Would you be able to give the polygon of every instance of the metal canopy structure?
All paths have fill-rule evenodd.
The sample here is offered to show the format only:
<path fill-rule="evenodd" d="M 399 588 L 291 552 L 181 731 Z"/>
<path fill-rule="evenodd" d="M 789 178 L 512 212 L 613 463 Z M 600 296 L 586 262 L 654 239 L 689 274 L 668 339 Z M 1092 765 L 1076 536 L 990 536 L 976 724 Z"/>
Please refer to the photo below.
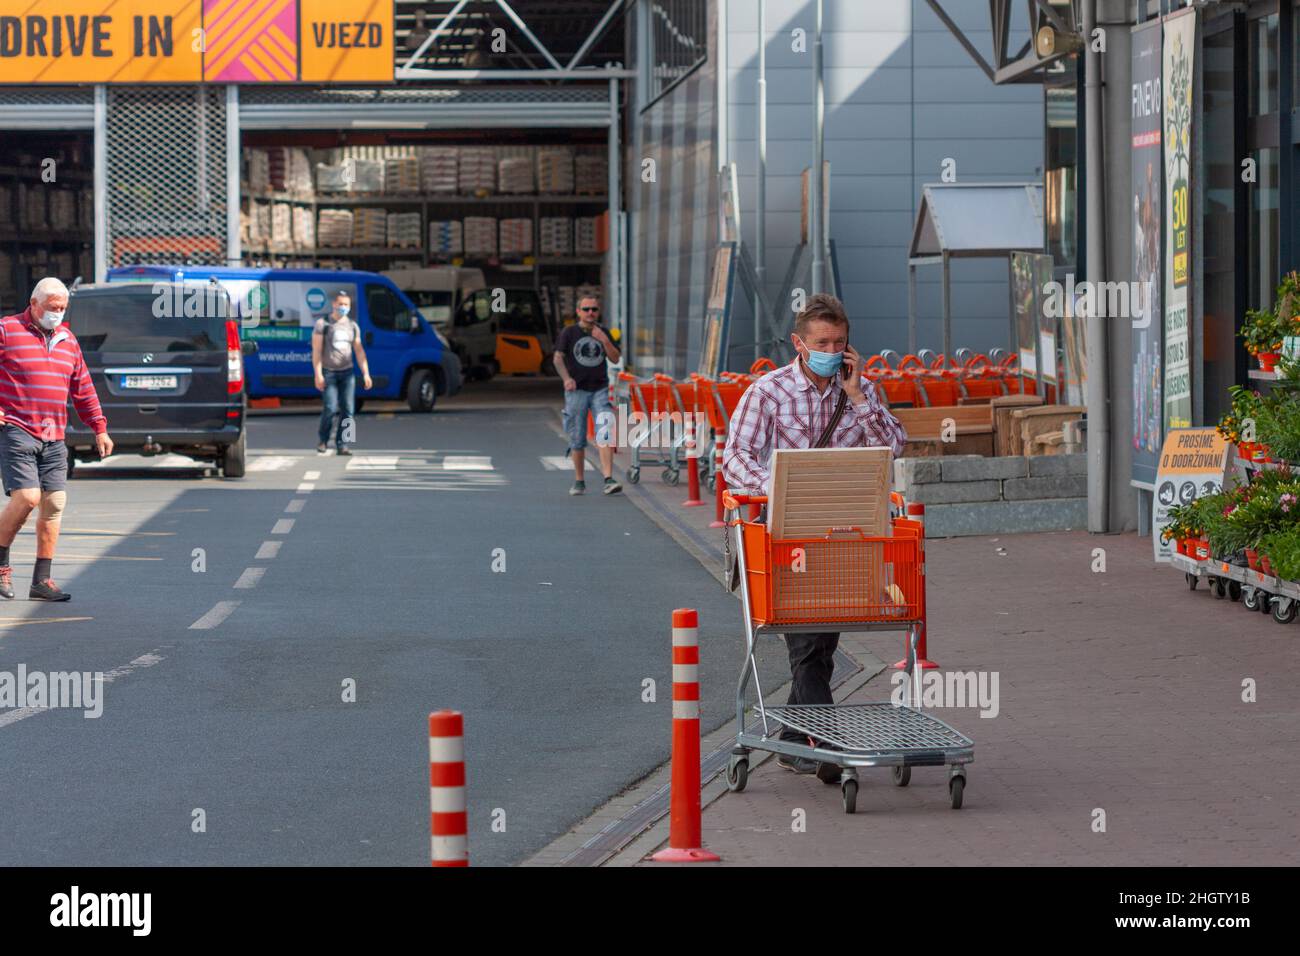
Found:
<path fill-rule="evenodd" d="M 1041 83 L 1048 67 L 1082 48 L 1083 44 L 1080 0 L 1024 0 L 1027 10 L 1028 37 L 1013 55 L 1010 51 L 1014 0 L 989 0 L 989 21 L 993 47 L 991 64 L 982 54 L 945 11 L 940 0 L 926 0 L 928 5 L 993 83 Z"/>
<path fill-rule="evenodd" d="M 1007 258 L 1015 251 L 1040 252 L 1044 249 L 1043 186 L 1037 183 L 925 184 L 909 250 L 908 267 L 909 301 L 908 331 L 910 352 L 916 354 L 917 347 L 916 269 L 922 265 L 942 265 L 942 287 L 943 353 L 952 356 L 951 321 L 950 261 L 954 258 Z"/>
<path fill-rule="evenodd" d="M 400 80 L 484 80 L 507 79 L 534 81 L 597 80 L 629 75 L 620 68 L 608 65 L 624 60 L 623 18 L 626 0 L 400 0 L 395 4 L 396 78 Z"/>
<path fill-rule="evenodd" d="M 242 87 L 239 99 L 239 126 L 248 130 L 311 129 L 488 129 L 605 128 L 618 121 L 608 83 L 546 86 L 510 87 L 476 85 L 435 87 L 413 86 L 340 88 Z"/>

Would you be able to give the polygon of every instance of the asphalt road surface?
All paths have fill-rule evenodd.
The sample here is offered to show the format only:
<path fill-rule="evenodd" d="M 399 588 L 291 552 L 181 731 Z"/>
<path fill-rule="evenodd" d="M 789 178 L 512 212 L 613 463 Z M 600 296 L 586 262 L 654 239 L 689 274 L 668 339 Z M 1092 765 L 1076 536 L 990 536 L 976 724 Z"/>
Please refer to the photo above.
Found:
<path fill-rule="evenodd" d="M 223 480 L 177 459 L 124 459 L 77 470 L 53 578 L 74 596 L 68 604 L 26 601 L 34 547 L 31 522 L 12 548 L 18 599 L 0 606 L 0 673 L 103 672 L 102 715 L 88 719 L 84 708 L 0 708 L 0 803 L 5 821 L 0 865 L 428 865 L 429 846 L 427 713 L 446 706 L 465 712 L 471 863 L 508 865 L 526 857 L 669 756 L 671 699 L 670 612 L 681 605 L 700 609 L 705 730 L 729 719 L 742 646 L 737 603 L 684 551 L 622 496 L 602 497 L 591 479 L 586 497 L 568 497 L 569 473 L 546 469 L 542 459 L 564 454 L 551 401 L 519 400 L 519 389 L 483 387 L 426 415 L 368 409 L 358 418 L 358 446 L 352 459 L 316 455 L 313 414 L 258 415 L 249 421 L 250 471 L 244 480 Z M 763 668 L 770 683 L 782 663 L 769 655 Z M 655 702 L 644 702 L 646 679 L 655 681 Z"/>

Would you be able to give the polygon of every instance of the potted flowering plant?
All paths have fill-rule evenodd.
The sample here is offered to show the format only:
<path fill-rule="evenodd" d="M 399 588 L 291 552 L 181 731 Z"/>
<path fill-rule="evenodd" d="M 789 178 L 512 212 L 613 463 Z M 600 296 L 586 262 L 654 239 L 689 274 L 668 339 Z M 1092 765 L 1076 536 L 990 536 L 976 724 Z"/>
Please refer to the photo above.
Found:
<path fill-rule="evenodd" d="M 1263 570 L 1284 580 L 1293 581 L 1300 580 L 1300 523 L 1272 532 L 1260 540 L 1261 564 L 1267 563 Z"/>
<path fill-rule="evenodd" d="M 1277 290 L 1277 306 L 1276 311 L 1280 321 L 1285 328 L 1292 329 L 1300 322 L 1300 273 L 1294 270 L 1284 276 Z M 1294 330 L 1287 334 L 1297 334 Z"/>
<path fill-rule="evenodd" d="M 1247 351 L 1258 359 L 1262 370 L 1266 372 L 1272 372 L 1282 347 L 1282 341 L 1287 333 L 1280 322 L 1276 313 L 1266 310 L 1248 310 L 1239 335 L 1244 341 Z"/>
<path fill-rule="evenodd" d="M 1237 446 L 1239 457 L 1245 460 L 1252 460 L 1260 446 L 1254 439 L 1257 426 L 1257 413 L 1262 400 L 1260 393 L 1235 384 L 1228 389 L 1232 397 L 1231 411 L 1225 412 L 1215 430 L 1224 438 Z"/>
<path fill-rule="evenodd" d="M 1276 291 L 1275 310 L 1248 310 L 1240 334 L 1248 351 L 1258 359 L 1262 370 L 1266 372 L 1274 371 L 1285 338 L 1300 334 L 1300 274 L 1294 271 L 1284 276 Z"/>
<path fill-rule="evenodd" d="M 1259 444 L 1266 446 L 1263 460 L 1282 461 L 1300 461 L 1300 395 L 1282 394 L 1262 400 L 1255 412 L 1256 438 Z M 1255 455 L 1256 460 L 1262 460 L 1258 448 Z"/>
<path fill-rule="evenodd" d="M 1161 531 L 1161 542 L 1174 542 L 1176 552 L 1190 556 L 1188 549 L 1188 542 L 1197 538 L 1200 532 L 1195 525 L 1195 502 L 1173 506 L 1166 514 L 1167 523 Z"/>

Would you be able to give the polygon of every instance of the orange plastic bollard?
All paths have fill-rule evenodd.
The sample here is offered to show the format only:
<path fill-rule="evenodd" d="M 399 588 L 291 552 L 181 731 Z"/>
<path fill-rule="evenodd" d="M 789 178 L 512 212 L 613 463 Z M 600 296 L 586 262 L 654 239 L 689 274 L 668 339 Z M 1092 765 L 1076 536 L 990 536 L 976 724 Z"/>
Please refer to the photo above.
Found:
<path fill-rule="evenodd" d="M 923 621 L 917 644 L 917 666 L 920 670 L 937 669 L 940 665 L 928 659 L 927 649 L 928 627 L 928 619 L 926 611 L 926 597 L 923 583 L 921 592 L 918 596 L 918 617 Z M 905 504 L 905 513 L 908 518 L 923 523 L 925 507 L 923 503 L 914 503 L 910 502 Z M 907 665 L 907 637 L 905 637 L 904 658 L 894 665 L 894 669 L 905 670 Z"/>
<path fill-rule="evenodd" d="M 689 862 L 720 861 L 719 856 L 702 848 L 699 700 L 698 661 L 698 615 L 694 609 L 675 609 L 673 613 L 672 643 L 673 657 L 673 740 L 671 776 L 670 831 L 669 846 L 653 855 L 652 859 L 662 862 Z"/>

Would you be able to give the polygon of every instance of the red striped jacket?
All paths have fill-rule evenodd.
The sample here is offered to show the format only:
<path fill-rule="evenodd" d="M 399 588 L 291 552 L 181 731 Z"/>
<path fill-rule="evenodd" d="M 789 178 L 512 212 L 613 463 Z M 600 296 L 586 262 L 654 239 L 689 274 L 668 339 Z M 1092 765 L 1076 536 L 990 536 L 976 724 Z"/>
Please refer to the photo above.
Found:
<path fill-rule="evenodd" d="M 107 424 L 79 345 L 73 333 L 62 325 L 49 334 L 37 325 L 29 308 L 22 313 L 3 317 L 0 321 L 0 409 L 6 422 L 16 425 L 43 441 L 62 440 L 66 425 L 69 396 L 83 424 L 98 434 L 107 431 Z"/>

